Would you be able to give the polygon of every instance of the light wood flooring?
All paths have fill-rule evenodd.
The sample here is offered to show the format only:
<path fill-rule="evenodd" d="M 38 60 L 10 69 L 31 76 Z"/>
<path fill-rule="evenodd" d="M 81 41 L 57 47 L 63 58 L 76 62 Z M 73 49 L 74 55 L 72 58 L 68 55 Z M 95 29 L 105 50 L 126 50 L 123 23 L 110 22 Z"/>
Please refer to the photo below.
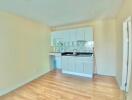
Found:
<path fill-rule="evenodd" d="M 95 75 L 94 78 L 95 79 L 83 78 L 85 77 L 80 77 L 69 75 L 64 75 L 60 73 L 62 72 L 57 71 L 53 71 L 37 79 L 14 91 L 4 96 L 0 97 L 0 100 L 123 100 L 123 95 L 118 86 L 114 78 L 112 77 Z"/>

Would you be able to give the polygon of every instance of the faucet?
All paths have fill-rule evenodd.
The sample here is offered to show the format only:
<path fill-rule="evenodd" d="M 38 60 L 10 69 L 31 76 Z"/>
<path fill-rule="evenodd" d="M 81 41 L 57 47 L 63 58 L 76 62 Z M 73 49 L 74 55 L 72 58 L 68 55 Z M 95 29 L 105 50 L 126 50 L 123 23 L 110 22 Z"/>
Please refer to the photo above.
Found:
<path fill-rule="evenodd" d="M 73 55 L 76 55 L 77 53 L 77 49 L 73 49 Z"/>

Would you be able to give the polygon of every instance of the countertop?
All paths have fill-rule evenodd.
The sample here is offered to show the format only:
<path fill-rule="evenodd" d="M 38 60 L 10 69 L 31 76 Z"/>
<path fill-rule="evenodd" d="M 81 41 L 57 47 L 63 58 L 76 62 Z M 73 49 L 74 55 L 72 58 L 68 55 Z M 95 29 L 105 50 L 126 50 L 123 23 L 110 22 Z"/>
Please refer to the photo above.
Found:
<path fill-rule="evenodd" d="M 79 57 L 92 57 L 94 55 L 91 54 L 87 54 L 89 55 L 64 55 L 62 56 L 66 56 Z"/>
<path fill-rule="evenodd" d="M 62 52 L 64 53 L 60 52 L 50 52 L 49 55 L 52 56 L 68 56 L 81 57 L 92 57 L 93 55 L 93 53 L 87 52 L 76 52 L 75 56 L 73 53 L 74 52 Z"/>
<path fill-rule="evenodd" d="M 50 52 L 49 55 L 52 56 L 61 56 L 61 52 Z"/>
<path fill-rule="evenodd" d="M 72 52 L 66 52 L 61 54 L 63 55 L 61 56 L 68 56 L 81 57 L 89 57 L 93 56 L 93 53 L 87 52 L 76 52 L 75 54 Z"/>

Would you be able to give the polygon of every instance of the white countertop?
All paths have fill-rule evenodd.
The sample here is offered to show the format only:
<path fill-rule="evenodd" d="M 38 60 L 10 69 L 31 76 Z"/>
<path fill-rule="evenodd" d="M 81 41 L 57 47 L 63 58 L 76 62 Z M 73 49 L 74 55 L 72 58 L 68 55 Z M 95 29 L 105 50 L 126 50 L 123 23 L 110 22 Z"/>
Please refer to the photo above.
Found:
<path fill-rule="evenodd" d="M 61 52 L 50 52 L 49 55 L 54 56 L 61 56 Z"/>

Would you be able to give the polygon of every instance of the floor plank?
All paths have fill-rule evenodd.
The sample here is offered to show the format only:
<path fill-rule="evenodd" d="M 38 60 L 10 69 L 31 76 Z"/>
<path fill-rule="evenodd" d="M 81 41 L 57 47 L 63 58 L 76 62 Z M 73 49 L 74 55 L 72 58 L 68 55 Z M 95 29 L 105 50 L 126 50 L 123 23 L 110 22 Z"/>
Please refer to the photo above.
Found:
<path fill-rule="evenodd" d="M 123 94 L 122 92 L 117 85 L 117 84 L 114 78 L 112 77 L 95 75 L 93 79 L 86 78 L 69 75 L 65 75 L 58 71 L 53 71 L 37 79 L 14 91 L 4 96 L 0 97 L 0 100 L 123 100 Z"/>

